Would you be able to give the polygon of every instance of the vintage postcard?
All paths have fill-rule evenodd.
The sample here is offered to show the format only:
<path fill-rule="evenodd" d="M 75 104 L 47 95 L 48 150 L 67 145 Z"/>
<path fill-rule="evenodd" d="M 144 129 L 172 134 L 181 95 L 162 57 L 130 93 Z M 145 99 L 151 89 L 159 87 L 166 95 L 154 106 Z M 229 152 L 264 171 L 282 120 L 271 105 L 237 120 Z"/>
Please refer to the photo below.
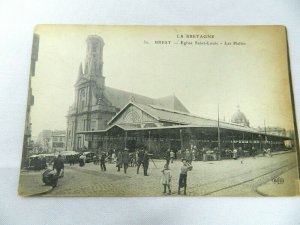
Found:
<path fill-rule="evenodd" d="M 29 87 L 22 159 L 19 183 L 19 194 L 23 196 L 293 196 L 299 193 L 298 147 L 291 78 L 289 67 L 286 28 L 282 26 L 103 26 L 66 25 L 40 25 L 35 28 L 32 49 Z"/>

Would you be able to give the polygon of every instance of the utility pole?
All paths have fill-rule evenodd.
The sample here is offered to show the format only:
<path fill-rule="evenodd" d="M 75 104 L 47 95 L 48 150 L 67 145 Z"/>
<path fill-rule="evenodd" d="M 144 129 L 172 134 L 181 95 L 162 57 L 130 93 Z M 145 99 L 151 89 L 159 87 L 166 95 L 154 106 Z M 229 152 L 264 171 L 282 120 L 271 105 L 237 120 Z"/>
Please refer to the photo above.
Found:
<path fill-rule="evenodd" d="M 219 103 L 218 106 L 218 150 L 220 157 L 221 155 L 221 143 L 220 140 L 221 142 L 220 137 L 220 128 L 219 113 Z"/>
<path fill-rule="evenodd" d="M 127 148 L 127 131 L 125 131 L 125 148 Z"/>
<path fill-rule="evenodd" d="M 150 136 L 151 138 L 150 134 L 151 136 L 151 131 L 149 131 L 148 134 L 148 144 L 149 148 L 148 146 L 149 150 L 148 150 L 150 153 Z"/>
<path fill-rule="evenodd" d="M 182 129 L 180 129 L 180 133 L 181 147 L 182 152 L 183 150 L 183 142 L 182 133 Z"/>
<path fill-rule="evenodd" d="M 265 140 L 265 149 L 267 145 L 267 141 L 266 128 L 266 121 L 264 118 L 264 126 Z"/>

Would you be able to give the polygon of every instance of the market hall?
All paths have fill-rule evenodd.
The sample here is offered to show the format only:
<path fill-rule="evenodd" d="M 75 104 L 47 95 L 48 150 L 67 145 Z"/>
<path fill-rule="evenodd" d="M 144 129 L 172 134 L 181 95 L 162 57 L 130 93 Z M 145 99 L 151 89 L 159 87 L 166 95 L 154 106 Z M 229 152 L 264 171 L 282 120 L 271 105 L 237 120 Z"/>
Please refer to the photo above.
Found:
<path fill-rule="evenodd" d="M 239 109 L 233 116 L 235 123 L 204 118 L 187 112 L 182 112 L 161 107 L 149 104 L 143 104 L 131 101 L 116 114 L 108 123 L 109 127 L 104 130 L 80 131 L 76 134 L 83 134 L 86 142 L 88 140 L 88 150 L 97 153 L 103 151 L 108 152 L 114 150 L 118 151 L 127 148 L 131 153 L 141 148 L 147 149 L 150 152 L 157 158 L 161 158 L 167 150 L 172 150 L 179 159 L 181 153 L 187 149 L 195 151 L 195 160 L 219 160 L 225 158 L 230 158 L 230 151 L 234 149 L 239 149 L 243 151 L 243 156 L 250 156 L 253 152 L 262 153 L 264 149 L 271 149 L 272 152 L 286 150 L 288 142 L 291 142 L 291 138 L 284 135 L 272 134 L 250 127 L 249 122 L 244 115 Z"/>

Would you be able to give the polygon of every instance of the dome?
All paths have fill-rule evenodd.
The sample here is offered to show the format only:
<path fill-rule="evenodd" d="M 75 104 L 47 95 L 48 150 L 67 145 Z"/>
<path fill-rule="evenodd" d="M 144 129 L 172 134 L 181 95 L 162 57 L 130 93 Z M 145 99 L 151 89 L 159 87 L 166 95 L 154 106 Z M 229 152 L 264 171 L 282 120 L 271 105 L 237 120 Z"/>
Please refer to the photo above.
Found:
<path fill-rule="evenodd" d="M 239 124 L 241 125 L 250 127 L 249 126 L 249 121 L 243 112 L 240 111 L 239 106 L 237 110 L 232 116 L 231 119 L 232 124 L 233 123 Z"/>

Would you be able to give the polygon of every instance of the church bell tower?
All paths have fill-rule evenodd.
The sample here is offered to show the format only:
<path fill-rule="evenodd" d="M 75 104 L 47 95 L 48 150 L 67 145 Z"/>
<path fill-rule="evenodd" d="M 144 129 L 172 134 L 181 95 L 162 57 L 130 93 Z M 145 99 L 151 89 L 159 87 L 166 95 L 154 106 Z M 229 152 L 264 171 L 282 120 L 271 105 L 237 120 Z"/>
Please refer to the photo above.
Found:
<path fill-rule="evenodd" d="M 105 78 L 103 75 L 103 51 L 104 43 L 103 39 L 99 36 L 95 35 L 89 35 L 86 41 L 87 45 L 84 72 L 85 76 L 86 76 L 93 80 L 96 80 L 98 88 L 103 89 L 105 85 Z"/>

